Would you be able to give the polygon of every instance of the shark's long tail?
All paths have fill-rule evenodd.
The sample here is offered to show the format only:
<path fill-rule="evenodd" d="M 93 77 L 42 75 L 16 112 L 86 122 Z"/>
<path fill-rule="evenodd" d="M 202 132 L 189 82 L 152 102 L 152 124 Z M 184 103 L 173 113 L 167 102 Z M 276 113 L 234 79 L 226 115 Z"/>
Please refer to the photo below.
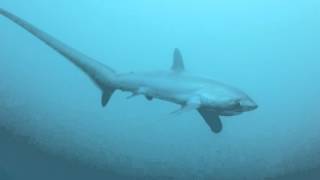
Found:
<path fill-rule="evenodd" d="M 93 82 L 101 89 L 103 94 L 101 102 L 104 107 L 108 102 L 111 96 L 115 90 L 114 81 L 116 74 L 114 70 L 107 66 L 102 64 L 99 62 L 66 45 L 52 36 L 39 29 L 26 21 L 9 12 L 4 10 L 0 8 L 0 14 L 6 17 L 26 30 L 42 41 L 69 60 L 75 65 L 88 75 Z"/>

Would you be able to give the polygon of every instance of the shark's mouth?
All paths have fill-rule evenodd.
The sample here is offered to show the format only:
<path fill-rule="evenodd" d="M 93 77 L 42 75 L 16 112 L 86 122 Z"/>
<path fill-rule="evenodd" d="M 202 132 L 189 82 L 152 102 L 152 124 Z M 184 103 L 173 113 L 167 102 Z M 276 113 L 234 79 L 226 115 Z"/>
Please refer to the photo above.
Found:
<path fill-rule="evenodd" d="M 220 115 L 223 116 L 232 116 L 241 114 L 243 112 L 240 110 L 235 110 L 233 111 L 226 111 L 220 112 Z"/>

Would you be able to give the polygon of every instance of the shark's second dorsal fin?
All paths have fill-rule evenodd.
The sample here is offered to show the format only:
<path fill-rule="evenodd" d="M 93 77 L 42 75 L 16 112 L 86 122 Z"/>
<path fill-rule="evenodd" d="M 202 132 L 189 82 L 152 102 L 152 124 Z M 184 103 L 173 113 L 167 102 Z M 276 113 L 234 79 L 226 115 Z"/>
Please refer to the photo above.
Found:
<path fill-rule="evenodd" d="M 171 69 L 172 70 L 176 72 L 180 72 L 184 71 L 185 67 L 184 69 L 184 64 L 182 54 L 181 54 L 179 49 L 177 47 L 174 51 L 173 58 L 173 63 Z"/>

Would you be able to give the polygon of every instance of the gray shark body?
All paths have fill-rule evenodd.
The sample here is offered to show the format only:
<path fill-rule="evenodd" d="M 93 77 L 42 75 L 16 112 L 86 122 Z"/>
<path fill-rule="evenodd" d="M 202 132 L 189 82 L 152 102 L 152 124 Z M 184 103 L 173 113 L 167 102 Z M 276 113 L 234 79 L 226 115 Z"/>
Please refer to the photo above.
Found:
<path fill-rule="evenodd" d="M 0 13 L 34 35 L 62 55 L 71 62 L 82 70 L 97 86 L 101 90 L 102 94 L 101 102 L 102 106 L 106 106 L 110 99 L 113 93 L 117 90 L 127 91 L 133 93 L 129 98 L 139 95 L 144 95 L 146 99 L 151 100 L 155 98 L 175 103 L 182 107 L 173 113 L 177 113 L 189 110 L 197 110 L 213 132 L 217 133 L 222 130 L 222 125 L 220 116 L 231 116 L 239 114 L 243 112 L 253 110 L 257 108 L 256 103 L 244 93 L 237 89 L 219 82 L 210 79 L 192 75 L 185 71 L 183 59 L 179 50 L 175 49 L 173 56 L 173 62 L 170 70 L 158 72 L 147 72 L 137 73 L 133 72 L 127 73 L 118 73 L 111 68 L 77 51 L 61 42 L 22 19 L 4 10 L 0 9 Z"/>

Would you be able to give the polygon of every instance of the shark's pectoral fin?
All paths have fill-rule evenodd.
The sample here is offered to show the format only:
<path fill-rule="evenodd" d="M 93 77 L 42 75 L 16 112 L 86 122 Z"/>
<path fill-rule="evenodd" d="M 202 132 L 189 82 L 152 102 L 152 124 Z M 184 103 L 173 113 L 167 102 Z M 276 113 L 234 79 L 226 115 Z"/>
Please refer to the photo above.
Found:
<path fill-rule="evenodd" d="M 221 132 L 222 128 L 223 128 L 221 120 L 218 114 L 214 111 L 210 111 L 205 109 L 199 108 L 198 110 L 202 117 L 203 117 L 207 124 L 214 133 L 218 133 Z"/>
<path fill-rule="evenodd" d="M 109 101 L 111 97 L 115 90 L 116 89 L 110 88 L 106 88 L 108 89 L 105 89 L 102 95 L 101 99 L 101 103 L 103 107 L 105 107 Z"/>

